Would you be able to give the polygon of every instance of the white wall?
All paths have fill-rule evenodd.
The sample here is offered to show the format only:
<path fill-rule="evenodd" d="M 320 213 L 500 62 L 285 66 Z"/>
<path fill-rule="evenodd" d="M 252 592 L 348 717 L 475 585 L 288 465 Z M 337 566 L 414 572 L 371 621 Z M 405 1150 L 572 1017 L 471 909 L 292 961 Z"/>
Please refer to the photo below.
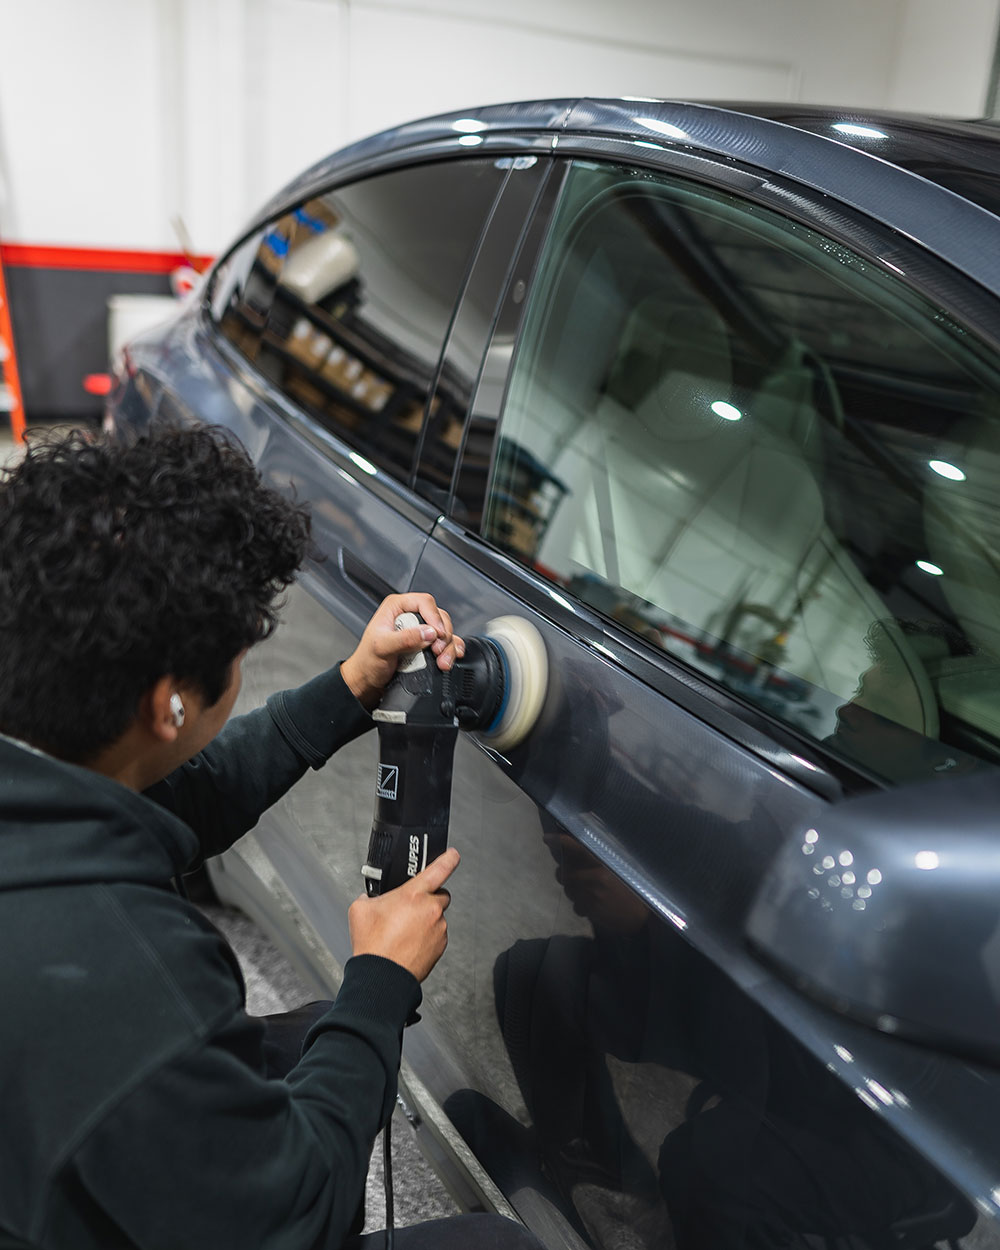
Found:
<path fill-rule="evenodd" d="M 961 0 L 957 3 L 946 3 L 941 0 L 905 0 L 903 19 L 897 45 L 897 61 L 891 81 L 887 104 L 893 108 L 969 116 L 979 116 L 983 110 L 997 36 L 998 10 L 996 0 Z"/>
<path fill-rule="evenodd" d="M 351 139 L 420 114 L 508 99 L 581 94 L 624 94 L 695 98 L 800 100 L 974 114 L 984 106 L 999 0 L 746 0 L 422 0 L 29 0 L 0 0 L 0 236 L 6 240 L 169 249 L 177 244 L 171 218 L 182 216 L 198 251 L 217 251 L 258 203 L 304 165 Z"/>

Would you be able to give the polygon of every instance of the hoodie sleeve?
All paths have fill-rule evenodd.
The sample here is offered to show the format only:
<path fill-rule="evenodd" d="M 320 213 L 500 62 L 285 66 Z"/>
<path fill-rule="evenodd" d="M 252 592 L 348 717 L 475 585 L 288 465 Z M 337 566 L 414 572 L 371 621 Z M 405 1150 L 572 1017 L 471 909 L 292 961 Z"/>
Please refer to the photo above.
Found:
<path fill-rule="evenodd" d="M 271 695 L 264 707 L 231 719 L 211 744 L 161 782 L 144 793 L 185 821 L 200 838 L 203 859 L 219 853 L 256 825 L 261 815 L 301 778 L 307 767 L 320 768 L 336 750 L 372 727 L 373 720 L 344 683 L 338 665 L 296 689 Z"/>
<path fill-rule="evenodd" d="M 375 955 L 350 959 L 338 999 L 307 1035 L 302 1059 L 285 1080 L 266 1080 L 246 1064 L 247 1053 L 260 1052 L 260 1023 L 240 1012 L 226 1020 L 215 1034 L 147 1077 L 106 1114 L 73 1153 L 56 1179 L 40 1245 L 113 1245 L 151 1250 L 244 1250 L 249 1246 L 278 1250 L 340 1250 L 363 1193 L 373 1142 L 394 1106 L 403 1024 L 422 996 L 417 981 L 406 969 Z M 93 1234 L 100 1229 L 116 1232 L 107 1243 Z"/>

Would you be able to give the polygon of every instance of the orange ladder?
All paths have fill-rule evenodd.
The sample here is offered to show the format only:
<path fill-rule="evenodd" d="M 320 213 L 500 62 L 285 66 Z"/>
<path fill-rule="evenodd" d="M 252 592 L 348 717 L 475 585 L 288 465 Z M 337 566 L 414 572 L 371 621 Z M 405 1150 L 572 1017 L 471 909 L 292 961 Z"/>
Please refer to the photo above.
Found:
<path fill-rule="evenodd" d="M 0 412 L 8 411 L 10 426 L 15 442 L 20 443 L 24 439 L 25 421 L 23 403 L 15 352 L 12 322 L 3 265 L 2 243 L 0 246 Z"/>

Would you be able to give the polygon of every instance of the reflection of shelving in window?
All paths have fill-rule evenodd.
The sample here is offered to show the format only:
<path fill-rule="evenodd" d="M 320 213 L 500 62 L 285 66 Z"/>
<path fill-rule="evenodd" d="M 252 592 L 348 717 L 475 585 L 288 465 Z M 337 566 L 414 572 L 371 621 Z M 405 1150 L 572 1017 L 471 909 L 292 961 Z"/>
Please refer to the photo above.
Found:
<path fill-rule="evenodd" d="M 461 444 L 465 417 L 472 395 L 472 380 L 446 362 L 438 378 L 436 388 L 436 400 L 429 415 L 418 467 L 417 489 L 444 504 L 450 490 L 455 459 Z M 483 483 L 489 462 L 488 451 L 483 464 Z M 468 463 L 471 453 L 467 442 L 465 458 Z"/>
<path fill-rule="evenodd" d="M 497 544 L 526 561 L 533 562 L 547 528 L 561 500 L 568 492 L 568 487 L 531 453 L 509 438 L 500 440 L 495 480 L 497 484 L 491 495 L 490 536 Z"/>
<path fill-rule="evenodd" d="M 409 469 L 432 381 L 431 371 L 367 324 L 359 314 L 362 298 L 360 283 L 354 277 L 330 296 L 331 311 L 305 300 L 287 286 L 277 286 L 261 349 L 281 362 L 281 387 L 327 426 L 367 452 L 375 462 Z"/>
<path fill-rule="evenodd" d="M 252 361 L 256 358 L 262 327 L 255 324 L 245 312 L 241 304 L 234 299 L 222 312 L 219 323 L 221 329 L 227 339 L 244 355 Z"/>
<path fill-rule="evenodd" d="M 469 419 L 456 482 L 455 496 L 452 502 L 457 518 L 471 529 L 481 530 L 486 500 L 490 464 L 496 436 L 496 418 L 473 415 Z"/>
<path fill-rule="evenodd" d="M 277 269 L 263 258 L 267 244 L 263 240 L 252 265 L 242 292 L 234 289 L 220 319 L 220 324 L 227 337 L 235 346 L 252 360 L 256 358 L 260 343 L 260 337 L 265 329 L 277 286 Z"/>
<path fill-rule="evenodd" d="M 434 499 L 450 491 L 452 471 L 462 439 L 472 382 L 440 362 L 441 350 L 483 217 L 504 177 L 490 162 L 446 166 L 464 191 L 455 195 L 449 180 L 422 168 L 389 173 L 312 199 L 262 228 L 245 253 L 245 268 L 228 295 L 229 306 L 214 309 L 227 336 L 282 393 L 371 462 Z"/>
<path fill-rule="evenodd" d="M 291 218 L 284 218 L 269 227 L 263 237 L 255 261 L 264 271 L 277 276 L 280 272 L 288 253 L 291 240 Z"/>

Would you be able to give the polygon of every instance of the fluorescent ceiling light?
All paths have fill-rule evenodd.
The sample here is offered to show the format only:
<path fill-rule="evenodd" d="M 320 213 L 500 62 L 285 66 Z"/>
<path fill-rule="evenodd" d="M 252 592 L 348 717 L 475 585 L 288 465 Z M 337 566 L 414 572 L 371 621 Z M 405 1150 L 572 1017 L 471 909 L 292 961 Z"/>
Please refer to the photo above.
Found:
<path fill-rule="evenodd" d="M 944 461 L 938 460 L 933 460 L 928 462 L 930 468 L 937 474 L 947 479 L 955 481 L 966 481 L 966 474 L 956 466 Z"/>
<path fill-rule="evenodd" d="M 943 575 L 943 569 L 933 563 L 923 560 L 917 560 L 915 563 L 918 568 L 927 573 L 935 576 L 939 576 Z"/>

